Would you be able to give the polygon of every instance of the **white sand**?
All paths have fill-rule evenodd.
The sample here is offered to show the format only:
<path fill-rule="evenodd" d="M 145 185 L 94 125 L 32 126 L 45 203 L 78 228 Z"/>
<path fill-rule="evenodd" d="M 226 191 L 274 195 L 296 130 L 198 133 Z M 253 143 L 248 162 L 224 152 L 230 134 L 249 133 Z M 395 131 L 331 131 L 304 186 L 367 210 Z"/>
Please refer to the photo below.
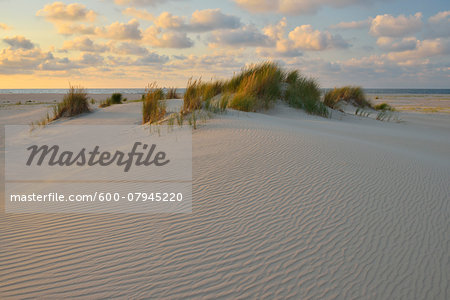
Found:
<path fill-rule="evenodd" d="M 391 123 L 335 113 L 332 120 L 309 116 L 297 110 L 280 105 L 266 114 L 229 112 L 209 120 L 193 133 L 193 214 L 122 215 L 118 214 L 84 215 L 2 214 L 0 218 L 0 298 L 163 298 L 168 299 L 209 298 L 378 299 L 450 299 L 450 118 L 448 114 L 401 113 L 402 123 Z M 114 106 L 61 123 L 66 124 L 137 124 L 140 120 L 140 103 Z M 0 124 L 20 123 L 20 119 L 2 117 Z"/>

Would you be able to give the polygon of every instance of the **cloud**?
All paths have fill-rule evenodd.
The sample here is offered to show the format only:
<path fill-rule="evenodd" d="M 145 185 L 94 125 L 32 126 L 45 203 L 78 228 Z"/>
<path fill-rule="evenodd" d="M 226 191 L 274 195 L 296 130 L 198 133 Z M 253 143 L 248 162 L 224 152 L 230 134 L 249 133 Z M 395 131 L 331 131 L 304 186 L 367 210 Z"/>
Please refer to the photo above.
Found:
<path fill-rule="evenodd" d="M 143 37 L 141 31 L 139 28 L 139 23 L 135 18 L 126 23 L 115 22 L 108 26 L 103 28 L 97 27 L 95 31 L 96 35 L 103 37 L 112 39 L 117 40 L 139 40 Z"/>
<path fill-rule="evenodd" d="M 75 50 L 87 52 L 105 52 L 109 50 L 108 46 L 104 44 L 95 44 L 90 38 L 86 37 L 78 37 L 71 41 L 65 41 L 63 45 L 62 50 Z"/>
<path fill-rule="evenodd" d="M 442 11 L 433 16 L 428 19 L 426 34 L 429 37 L 450 37 L 450 11 Z"/>
<path fill-rule="evenodd" d="M 97 54 L 84 53 L 81 58 L 79 62 L 84 65 L 93 66 L 99 65 L 103 63 L 104 59 L 103 57 Z"/>
<path fill-rule="evenodd" d="M 213 32 L 209 40 L 211 47 L 225 46 L 249 47 L 254 46 L 267 46 L 269 42 L 269 38 L 265 35 L 260 32 L 256 27 L 250 25 L 246 25 L 239 29 L 223 30 Z"/>
<path fill-rule="evenodd" d="M 172 32 L 162 33 L 160 28 L 154 26 L 150 26 L 144 33 L 143 41 L 148 44 L 155 47 L 164 48 L 189 48 L 193 46 L 193 41 L 188 37 L 187 37 L 186 33 L 178 32 Z"/>
<path fill-rule="evenodd" d="M 163 3 L 171 1 L 169 0 L 114 0 L 115 3 L 119 5 L 124 5 L 143 6 L 155 6 Z"/>
<path fill-rule="evenodd" d="M 192 15 L 189 26 L 190 30 L 199 32 L 210 31 L 220 29 L 234 29 L 239 28 L 242 24 L 239 18 L 231 15 L 226 15 L 221 12 L 220 9 L 207 9 L 203 10 L 196 10 Z"/>
<path fill-rule="evenodd" d="M 339 7 L 343 7 L 358 4 L 367 4 L 373 2 L 368 0 L 303 0 L 299 1 L 291 0 L 234 0 L 239 6 L 251 12 L 276 12 L 282 14 L 296 15 L 307 14 L 311 14 L 315 13 L 324 6 Z"/>
<path fill-rule="evenodd" d="M 155 22 L 154 22 L 156 26 L 166 29 L 177 29 L 186 26 L 185 22 L 183 18 L 178 16 L 173 16 L 171 13 L 167 12 L 163 12 L 156 18 Z"/>
<path fill-rule="evenodd" d="M 44 61 L 40 64 L 38 68 L 39 70 L 50 71 L 66 71 L 68 70 L 81 68 L 84 66 L 79 65 L 77 62 L 73 61 L 66 57 L 64 58 L 56 58 L 52 57 L 52 59 L 49 59 Z"/>
<path fill-rule="evenodd" d="M 275 49 L 257 49 L 257 52 L 261 55 L 265 57 L 281 56 L 284 57 L 294 57 L 302 55 L 301 51 L 295 47 L 293 41 L 285 37 L 285 35 L 287 24 L 286 18 L 282 18 L 276 25 L 269 25 L 263 28 L 264 34 L 269 37 L 271 41 L 268 45 L 275 45 Z"/>
<path fill-rule="evenodd" d="M 81 24 L 69 24 L 59 23 L 55 24 L 58 30 L 58 33 L 65 35 L 75 35 L 73 34 L 91 35 L 114 40 L 142 40 L 142 33 L 139 27 L 140 25 L 136 19 L 132 19 L 127 23 L 114 22 L 108 26 L 100 27 L 96 26 L 92 26 Z"/>
<path fill-rule="evenodd" d="M 422 14 L 419 12 L 414 15 L 411 15 L 407 17 L 403 15 L 396 17 L 387 14 L 383 15 L 379 15 L 374 18 L 371 23 L 370 32 L 373 36 L 380 37 L 382 36 L 387 37 L 403 37 L 419 32 L 422 28 Z"/>
<path fill-rule="evenodd" d="M 169 61 L 169 57 L 165 55 L 160 55 L 154 52 L 147 52 L 146 54 L 135 59 L 113 56 L 109 56 L 107 61 L 105 64 L 112 67 L 123 66 L 133 67 L 134 66 L 138 67 L 153 66 L 160 66 L 164 64 Z M 132 72 L 138 71 L 140 69 L 136 69 Z"/>
<path fill-rule="evenodd" d="M 429 22 L 432 23 L 438 23 L 442 21 L 448 21 L 450 16 L 450 11 L 442 11 L 433 16 L 429 18 Z"/>
<path fill-rule="evenodd" d="M 22 36 L 16 36 L 12 37 L 5 37 L 2 41 L 11 46 L 9 47 L 12 49 L 31 49 L 35 48 L 35 45 L 29 40 Z"/>
<path fill-rule="evenodd" d="M 231 15 L 224 14 L 218 9 L 206 9 L 204 10 L 197 10 L 193 13 L 189 22 L 188 23 L 184 17 L 174 16 L 167 12 L 163 12 L 155 21 L 155 25 L 165 29 L 170 29 L 189 32 L 201 32 L 212 31 L 220 29 L 236 29 L 243 25 L 242 24 L 239 18 Z"/>
<path fill-rule="evenodd" d="M 154 16 L 152 14 L 145 10 L 139 10 L 135 8 L 131 7 L 129 7 L 124 10 L 121 12 L 125 15 L 135 17 L 135 18 L 144 20 L 148 21 L 152 21 L 154 20 Z"/>
<path fill-rule="evenodd" d="M 339 23 L 331 26 L 328 28 L 333 29 L 345 30 L 358 29 L 362 29 L 369 28 L 369 26 L 371 23 L 372 19 L 371 18 L 364 20 L 360 21 L 342 22 Z"/>
<path fill-rule="evenodd" d="M 204 78 L 215 77 L 216 75 L 228 77 L 233 74 L 233 71 L 237 70 L 245 64 L 245 59 L 243 59 L 241 50 L 228 50 L 226 51 L 222 50 L 207 54 L 198 56 L 199 55 L 189 55 L 185 57 L 181 57 L 168 63 L 171 69 L 178 70 L 189 70 L 188 76 L 200 77 L 201 76 Z"/>
<path fill-rule="evenodd" d="M 145 65 L 162 64 L 166 63 L 169 59 L 166 55 L 159 55 L 155 53 L 150 53 L 140 58 L 139 58 L 135 61 L 135 65 Z"/>
<path fill-rule="evenodd" d="M 323 50 L 333 48 L 348 48 L 349 44 L 339 35 L 331 35 L 328 31 L 322 32 L 318 30 L 314 30 L 311 25 L 303 25 L 297 27 L 289 33 L 289 39 L 294 42 L 294 46 L 300 49 L 307 50 Z"/>
<path fill-rule="evenodd" d="M 64 35 L 82 34 L 83 35 L 94 35 L 96 31 L 97 27 L 88 25 L 80 24 L 73 24 L 57 23 L 56 26 L 58 33 Z"/>
<path fill-rule="evenodd" d="M 3 30 L 7 30 L 11 29 L 9 26 L 3 23 L 0 23 L 0 29 Z"/>
<path fill-rule="evenodd" d="M 388 37 L 379 37 L 377 40 L 377 44 L 381 49 L 394 52 L 395 51 L 401 51 L 412 50 L 416 49 L 417 45 L 417 39 L 413 37 L 410 37 L 404 38 L 398 41 L 397 39 Z"/>
<path fill-rule="evenodd" d="M 53 57 L 50 52 L 44 52 L 40 49 L 35 47 L 31 49 L 19 48 L 13 48 L 11 47 L 7 49 L 3 49 L 0 53 L 0 74 L 29 74 L 34 72 L 45 61 L 53 59 Z"/>
<path fill-rule="evenodd" d="M 53 2 L 55 3 L 45 5 L 43 9 L 39 10 L 36 14 L 37 16 L 41 16 L 51 21 L 62 21 L 66 22 L 71 21 L 89 21 L 91 22 L 95 20 L 97 15 L 93 10 L 88 10 L 84 5 L 76 3 L 70 4 L 67 5 L 61 2 Z"/>
<path fill-rule="evenodd" d="M 111 51 L 118 54 L 123 55 L 133 55 L 142 56 L 147 55 L 149 54 L 148 50 L 144 47 L 137 45 L 134 43 L 125 42 L 116 47 L 111 47 Z"/>
<path fill-rule="evenodd" d="M 432 57 L 437 56 L 450 55 L 450 41 L 447 39 L 436 38 L 438 39 L 434 39 L 419 41 L 417 41 L 417 45 L 415 49 L 398 52 L 391 52 L 386 55 L 390 60 L 395 61 L 398 63 L 416 63 L 424 59 L 428 60 Z"/>

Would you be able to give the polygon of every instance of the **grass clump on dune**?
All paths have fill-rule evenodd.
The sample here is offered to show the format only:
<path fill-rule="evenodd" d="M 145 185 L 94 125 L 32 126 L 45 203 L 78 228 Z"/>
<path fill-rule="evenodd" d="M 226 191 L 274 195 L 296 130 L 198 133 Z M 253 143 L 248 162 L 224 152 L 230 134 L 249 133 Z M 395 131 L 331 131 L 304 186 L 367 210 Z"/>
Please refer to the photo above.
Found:
<path fill-rule="evenodd" d="M 235 106 L 232 104 L 239 103 L 245 98 L 247 105 L 242 106 L 248 111 L 255 111 L 263 109 L 268 109 L 277 99 L 281 98 L 282 92 L 282 83 L 285 79 L 285 75 L 283 71 L 276 63 L 270 62 L 265 62 L 260 64 L 252 65 L 242 70 L 240 74 L 233 76 L 233 78 L 227 82 L 225 84 L 226 89 L 231 92 L 236 93 L 237 101 L 230 101 L 230 107 L 239 110 L 240 106 Z M 251 98 L 255 101 L 250 101 Z"/>
<path fill-rule="evenodd" d="M 238 110 L 247 112 L 254 111 L 258 100 L 257 101 L 256 97 L 250 94 L 242 92 L 235 94 L 231 101 L 230 101 L 228 105 L 232 108 Z"/>
<path fill-rule="evenodd" d="M 89 102 L 88 98 L 87 93 L 84 88 L 80 87 L 70 86 L 69 90 L 65 96 L 64 95 L 63 101 L 55 105 L 53 109 L 53 116 L 52 121 L 63 117 L 69 117 L 81 114 L 89 111 Z"/>
<path fill-rule="evenodd" d="M 209 106 L 209 101 L 217 95 L 222 94 L 232 95 L 227 103 L 228 107 L 239 110 L 250 111 L 255 111 L 269 108 L 271 103 L 281 97 L 281 84 L 284 79 L 284 73 L 277 64 L 270 62 L 264 62 L 264 63 L 252 65 L 243 69 L 239 74 L 234 76 L 229 81 L 213 81 L 205 83 L 200 80 L 189 80 L 187 88 L 184 97 L 184 111 L 189 112 L 196 109 L 202 108 L 203 102 L 207 102 L 205 106 Z M 218 104 L 222 108 L 225 102 L 221 99 Z"/>
<path fill-rule="evenodd" d="M 143 104 L 142 108 L 143 116 L 143 124 L 148 123 L 152 123 L 156 122 L 160 120 L 165 116 L 166 112 L 166 105 L 164 101 L 160 101 L 164 99 L 164 93 L 162 89 L 157 87 L 156 83 L 152 83 L 154 84 L 150 84 L 146 90 L 146 94 L 143 97 Z"/>
<path fill-rule="evenodd" d="M 390 105 L 389 104 L 384 102 L 374 106 L 373 108 L 376 110 L 383 111 L 395 111 L 395 108 Z"/>
<path fill-rule="evenodd" d="M 360 87 L 344 86 L 346 87 L 336 88 L 327 92 L 324 97 L 324 104 L 329 107 L 334 109 L 340 101 L 343 101 L 354 105 L 360 108 L 372 108 L 372 104 L 368 101 L 362 88 Z"/>
<path fill-rule="evenodd" d="M 296 69 L 288 74 L 286 78 L 286 82 L 288 85 L 286 89 L 284 98 L 287 103 L 291 106 L 297 108 L 305 110 L 307 113 L 312 114 L 319 115 L 324 117 L 328 117 L 328 111 L 325 105 L 320 101 L 321 95 L 320 87 L 316 80 L 302 76 Z"/>
<path fill-rule="evenodd" d="M 321 95 L 319 85 L 314 79 L 310 79 L 300 75 L 298 71 L 294 71 L 287 74 L 279 65 L 273 62 L 262 62 L 264 63 L 250 65 L 244 68 L 230 79 L 225 81 L 213 81 L 206 83 L 201 82 L 201 80 L 194 80 L 190 79 L 184 96 L 183 112 L 186 113 L 202 108 L 211 109 L 214 111 L 222 111 L 228 108 L 249 112 L 253 112 L 270 108 L 278 99 L 283 99 L 290 105 L 294 107 L 304 109 L 309 113 L 323 116 L 327 116 L 328 112 L 326 108 L 320 100 Z M 215 96 L 221 94 L 222 98 L 214 99 Z"/>
<path fill-rule="evenodd" d="M 116 104 L 122 104 L 122 100 L 124 100 L 122 94 L 120 93 L 113 93 L 110 97 L 100 103 L 99 107 L 104 108 L 102 107 L 107 107 Z"/>
<path fill-rule="evenodd" d="M 223 83 L 220 81 L 202 82 L 201 79 L 193 80 L 190 78 L 184 96 L 183 111 L 188 112 L 198 109 L 202 108 L 204 101 L 206 106 L 208 106 L 210 100 L 214 97 L 219 94 L 223 91 Z"/>
<path fill-rule="evenodd" d="M 168 88 L 165 96 L 165 99 L 179 99 L 179 95 L 177 93 L 177 89 L 175 88 Z"/>

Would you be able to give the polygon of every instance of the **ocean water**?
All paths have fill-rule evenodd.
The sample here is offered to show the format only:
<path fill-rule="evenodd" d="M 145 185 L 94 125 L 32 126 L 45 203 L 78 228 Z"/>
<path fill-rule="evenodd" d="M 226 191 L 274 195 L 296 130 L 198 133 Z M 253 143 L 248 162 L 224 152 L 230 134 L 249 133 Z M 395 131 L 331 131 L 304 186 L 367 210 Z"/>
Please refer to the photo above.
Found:
<path fill-rule="evenodd" d="M 425 95 L 436 94 L 434 95 L 443 94 L 450 94 L 450 89 L 378 89 L 368 88 L 363 90 L 369 94 L 406 94 Z M 0 94 L 23 94 L 34 93 L 38 94 L 45 93 L 57 94 L 66 93 L 68 89 L 0 89 Z M 118 88 L 116 89 L 86 89 L 88 93 L 93 94 L 110 94 L 114 93 L 131 94 L 143 94 L 145 91 L 145 89 L 133 88 Z M 177 91 L 179 93 L 184 93 L 186 88 L 178 88 Z M 322 89 L 324 92 L 330 89 Z"/>

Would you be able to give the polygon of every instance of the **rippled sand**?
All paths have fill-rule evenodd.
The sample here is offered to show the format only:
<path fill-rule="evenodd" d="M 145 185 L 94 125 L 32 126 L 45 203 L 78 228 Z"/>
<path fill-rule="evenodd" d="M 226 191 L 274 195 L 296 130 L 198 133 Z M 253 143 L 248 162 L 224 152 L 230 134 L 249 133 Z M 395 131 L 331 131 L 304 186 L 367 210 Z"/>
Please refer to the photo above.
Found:
<path fill-rule="evenodd" d="M 193 214 L 126 215 L 120 214 L 86 215 L 2 214 L 0 218 L 0 298 L 153 298 L 176 299 L 196 298 L 357 299 L 450 299 L 450 118 L 444 114 L 401 114 L 402 123 L 382 122 L 360 117 L 335 114 L 331 120 L 309 116 L 299 111 L 281 105 L 266 114 L 229 112 L 209 120 L 193 132 Z M 134 124 L 140 121 L 140 103 L 113 106 L 66 122 L 70 124 L 86 124 L 109 123 Z"/>

